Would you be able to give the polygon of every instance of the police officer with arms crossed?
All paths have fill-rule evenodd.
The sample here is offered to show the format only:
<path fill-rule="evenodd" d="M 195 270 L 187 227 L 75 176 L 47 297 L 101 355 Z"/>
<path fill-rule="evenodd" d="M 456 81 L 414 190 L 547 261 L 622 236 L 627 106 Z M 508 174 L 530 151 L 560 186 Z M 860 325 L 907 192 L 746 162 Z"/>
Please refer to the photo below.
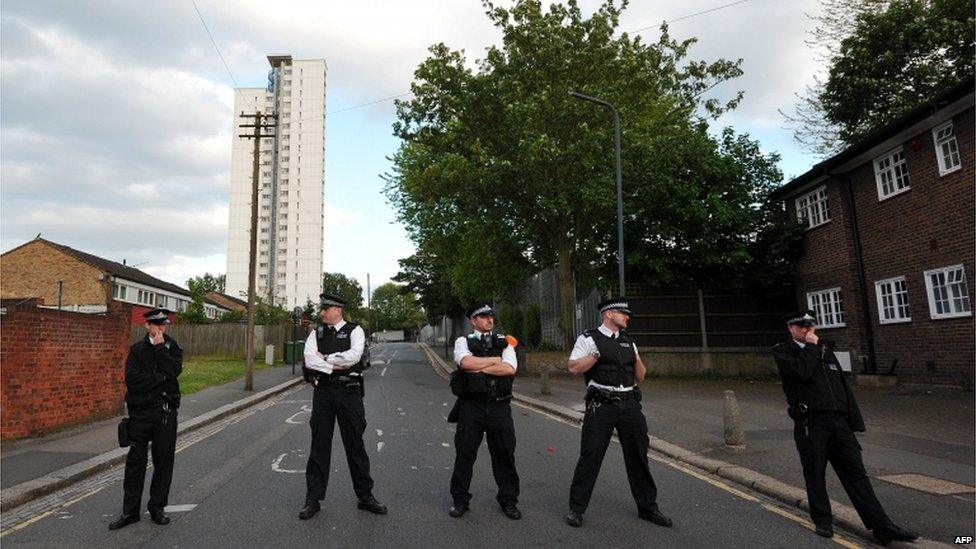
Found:
<path fill-rule="evenodd" d="M 147 336 L 130 347 L 125 367 L 126 401 L 129 417 L 126 428 L 120 429 L 120 443 L 130 446 L 125 466 L 123 488 L 124 494 L 122 515 L 108 526 L 112 531 L 139 521 L 141 502 L 150 444 L 154 469 L 151 482 L 148 509 L 152 522 L 161 525 L 169 524 L 170 519 L 165 513 L 174 465 L 177 428 L 177 410 L 180 403 L 180 391 L 178 377 L 182 370 L 182 350 L 175 340 L 165 333 L 170 311 L 158 307 L 145 313 Z"/>
<path fill-rule="evenodd" d="M 496 499 L 507 518 L 519 520 L 522 515 L 517 506 L 519 491 L 519 479 L 515 465 L 516 438 L 511 411 L 512 381 L 517 368 L 517 361 L 513 343 L 505 336 L 494 332 L 494 313 L 489 305 L 480 305 L 467 310 L 467 316 L 475 331 L 466 337 L 459 337 L 455 342 L 454 357 L 459 369 L 452 374 L 451 387 L 458 399 L 448 419 L 457 423 L 455 438 L 456 457 L 450 489 L 454 504 L 450 510 L 450 516 L 457 518 L 467 513 L 472 495 L 469 491 L 473 468 L 482 439 L 486 435 L 494 475 L 498 488 Z"/>
<path fill-rule="evenodd" d="M 826 537 L 833 537 L 830 501 L 826 489 L 825 475 L 827 462 L 831 463 L 865 526 L 884 545 L 893 540 L 912 541 L 918 538 L 918 534 L 896 526 L 887 516 L 874 493 L 862 461 L 860 445 L 852 432 L 865 430 L 862 416 L 833 351 L 833 343 L 815 334 L 815 313 L 804 309 L 784 317 L 792 339 L 773 346 L 773 352 L 788 404 L 788 413 L 795 423 L 794 437 L 801 462 L 807 491 L 811 517 L 817 534 Z"/>
<path fill-rule="evenodd" d="M 631 492 L 637 505 L 639 517 L 665 527 L 672 527 L 672 520 L 661 513 L 656 502 L 657 490 L 649 468 L 647 454 L 649 443 L 647 423 L 640 404 L 640 390 L 637 385 L 646 376 L 646 368 L 639 356 L 636 346 L 625 331 L 631 315 L 628 303 L 622 298 L 612 298 L 597 304 L 603 321 L 598 328 L 584 332 L 577 340 L 569 360 L 569 371 L 574 374 L 584 374 L 587 383 L 586 408 L 582 429 L 580 456 L 573 477 L 570 494 L 570 510 L 565 520 L 570 526 L 580 527 L 614 428 L 617 432 L 623 452 Z"/>
<path fill-rule="evenodd" d="M 338 423 L 355 492 L 358 499 L 357 508 L 377 514 L 387 514 L 387 508 L 379 503 L 372 494 L 373 482 L 369 470 L 369 460 L 365 450 L 363 436 L 366 426 L 364 403 L 363 373 L 365 344 L 365 334 L 360 325 L 343 321 L 343 311 L 347 302 L 341 295 L 321 294 L 321 317 L 324 323 L 310 334 L 305 344 L 303 373 L 306 380 L 314 385 L 313 406 L 310 423 L 312 432 L 311 448 L 306 470 L 307 491 L 305 504 L 298 515 L 301 520 L 308 520 L 320 510 L 320 501 L 324 499 L 329 477 L 332 442 L 335 424 Z"/>

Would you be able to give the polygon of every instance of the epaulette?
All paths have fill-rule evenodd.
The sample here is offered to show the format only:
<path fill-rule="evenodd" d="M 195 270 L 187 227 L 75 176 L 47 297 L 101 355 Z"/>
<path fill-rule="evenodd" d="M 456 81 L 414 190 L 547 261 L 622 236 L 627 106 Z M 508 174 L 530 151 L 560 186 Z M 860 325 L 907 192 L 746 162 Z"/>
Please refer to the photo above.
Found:
<path fill-rule="evenodd" d="M 585 331 L 581 334 L 585 337 L 592 337 L 593 335 L 597 330 L 595 329 L 590 329 Z"/>

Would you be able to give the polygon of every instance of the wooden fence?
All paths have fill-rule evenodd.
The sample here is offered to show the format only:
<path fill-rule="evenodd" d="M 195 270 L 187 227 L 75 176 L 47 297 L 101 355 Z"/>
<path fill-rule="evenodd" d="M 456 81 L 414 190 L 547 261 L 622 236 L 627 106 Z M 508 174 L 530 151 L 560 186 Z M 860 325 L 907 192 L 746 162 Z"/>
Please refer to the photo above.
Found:
<path fill-rule="evenodd" d="M 214 324 L 180 324 L 168 326 L 166 333 L 175 339 L 183 349 L 186 356 L 212 356 L 245 357 L 246 353 L 245 339 L 246 325 L 235 323 L 216 323 Z M 274 345 L 276 359 L 282 359 L 285 342 L 297 339 L 305 340 L 308 328 L 289 324 L 282 325 L 255 326 L 255 341 L 254 349 L 256 360 L 263 360 L 265 346 L 269 344 Z M 145 336 L 147 330 L 142 326 L 133 326 L 131 332 L 131 342 L 137 341 Z"/>

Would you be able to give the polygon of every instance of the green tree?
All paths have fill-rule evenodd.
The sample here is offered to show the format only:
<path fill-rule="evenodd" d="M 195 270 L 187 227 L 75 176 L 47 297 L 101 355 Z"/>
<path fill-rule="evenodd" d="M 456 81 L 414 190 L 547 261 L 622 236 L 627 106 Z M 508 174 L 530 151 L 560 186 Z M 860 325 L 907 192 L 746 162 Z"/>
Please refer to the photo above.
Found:
<path fill-rule="evenodd" d="M 389 282 L 378 287 L 374 290 L 371 301 L 374 332 L 386 329 L 395 330 L 420 328 L 426 321 L 426 316 L 419 304 L 415 294 L 406 290 L 404 286 Z"/>
<path fill-rule="evenodd" d="M 226 283 L 226 274 L 214 275 L 208 272 L 204 274 L 205 275 L 193 277 L 187 280 L 187 287 L 190 288 L 191 282 L 201 285 L 205 294 L 212 291 L 221 293 L 225 293 Z"/>
<path fill-rule="evenodd" d="M 538 0 L 522 0 L 508 10 L 485 2 L 488 18 L 502 31 L 502 45 L 489 48 L 473 69 L 461 53 L 437 43 L 415 73 L 412 100 L 397 102 L 398 119 L 393 132 L 403 141 L 387 177 L 387 194 L 422 255 L 443 260 L 435 265 L 461 302 L 504 294 L 511 285 L 542 268 L 556 266 L 562 306 L 560 326 L 563 346 L 571 346 L 574 282 L 609 281 L 616 268 L 615 206 L 612 123 L 604 110 L 570 97 L 570 90 L 599 97 L 616 104 L 621 112 L 628 266 L 660 277 L 659 283 L 680 282 L 679 270 L 706 265 L 709 273 L 747 258 L 749 243 L 756 241 L 765 190 L 779 180 L 774 156 L 763 156 L 753 141 L 728 133 L 718 142 L 709 135 L 707 121 L 738 105 L 741 91 L 723 101 L 703 96 L 716 85 L 741 75 L 740 61 L 688 61 L 694 39 L 672 40 L 665 24 L 656 43 L 616 31 L 625 2 L 606 1 L 590 18 L 584 18 L 575 0 L 543 8 Z M 713 252 L 703 240 L 717 234 L 735 242 Z M 692 242 L 680 235 L 692 228 L 699 237 Z M 714 230 L 702 231 L 701 222 L 714 224 Z"/>
<path fill-rule="evenodd" d="M 436 325 L 446 313 L 450 317 L 456 317 L 464 312 L 465 308 L 453 293 L 450 282 L 447 276 L 447 265 L 437 257 L 428 253 L 418 253 L 399 260 L 400 270 L 391 280 L 405 285 L 405 290 L 417 295 L 420 304 L 427 314 L 427 319 L 430 324 Z"/>
<path fill-rule="evenodd" d="M 859 140 L 875 129 L 891 122 L 915 107 L 974 74 L 974 8 L 974 0 L 821 0 L 820 14 L 811 17 L 816 22 L 808 41 L 818 60 L 827 70 L 799 95 L 794 113 L 781 113 L 793 130 L 794 137 L 801 146 L 820 156 L 828 156 Z"/>
<path fill-rule="evenodd" d="M 206 316 L 205 307 L 205 297 L 206 289 L 198 277 L 189 279 L 187 283 L 191 296 L 191 300 L 186 309 L 178 314 L 179 322 L 195 324 L 209 323 L 212 321 Z"/>

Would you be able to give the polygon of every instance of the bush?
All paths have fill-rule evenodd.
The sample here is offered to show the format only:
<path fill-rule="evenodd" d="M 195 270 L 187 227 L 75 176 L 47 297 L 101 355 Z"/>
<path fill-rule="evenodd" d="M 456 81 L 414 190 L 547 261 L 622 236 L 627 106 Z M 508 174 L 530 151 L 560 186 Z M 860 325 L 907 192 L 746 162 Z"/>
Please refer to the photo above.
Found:
<path fill-rule="evenodd" d="M 512 335 L 520 340 L 525 337 L 524 324 L 524 314 L 520 309 L 512 305 L 505 305 L 499 317 L 499 328 L 501 332 Z"/>
<path fill-rule="evenodd" d="M 541 314 L 538 304 L 533 304 L 528 307 L 524 317 L 525 337 L 527 346 L 534 348 L 539 346 L 541 342 Z"/>

